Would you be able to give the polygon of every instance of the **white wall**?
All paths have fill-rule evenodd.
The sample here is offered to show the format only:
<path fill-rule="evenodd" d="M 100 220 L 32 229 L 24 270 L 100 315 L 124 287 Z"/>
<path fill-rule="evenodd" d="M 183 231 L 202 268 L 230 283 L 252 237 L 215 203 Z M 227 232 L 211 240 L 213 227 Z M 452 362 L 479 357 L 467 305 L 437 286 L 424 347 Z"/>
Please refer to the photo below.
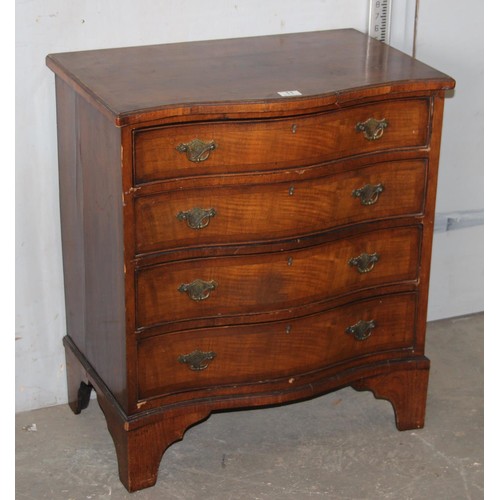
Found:
<path fill-rule="evenodd" d="M 16 411 L 22 411 L 66 402 L 66 387 L 62 338 L 65 333 L 65 321 L 59 219 L 54 82 L 52 72 L 45 67 L 44 57 L 49 53 L 122 46 L 223 38 L 352 27 L 366 32 L 369 0 L 269 0 L 262 2 L 247 0 L 133 0 L 81 0 L 75 3 L 64 0 L 16 0 L 16 339 Z M 479 103 L 466 103 L 465 95 L 468 91 L 463 78 L 472 69 L 453 52 L 464 50 L 466 39 L 442 37 L 443 27 L 468 20 L 455 6 L 465 4 L 463 0 L 421 1 L 421 23 L 419 34 L 418 57 L 459 80 L 456 96 L 446 102 L 446 128 L 443 139 L 443 159 L 438 205 L 442 211 L 482 206 L 478 180 L 470 181 L 471 174 L 482 171 L 478 152 L 475 148 L 471 156 L 455 148 L 459 142 L 465 150 L 463 134 L 457 141 L 455 121 L 461 119 L 463 105 L 468 118 L 480 111 Z M 458 285 L 450 279 L 466 269 L 464 280 L 470 283 L 471 276 L 478 272 L 478 266 L 468 260 L 478 253 L 478 246 L 465 231 L 478 231 L 472 229 L 437 235 L 437 261 L 446 261 L 434 276 L 446 275 L 439 282 L 444 291 L 434 285 L 430 310 L 437 318 L 479 310 L 478 290 L 470 296 L 463 294 L 466 282 Z M 456 241 L 444 241 L 456 238 L 463 242 L 467 260 L 461 261 Z M 471 198 L 463 186 L 472 185 L 475 194 Z M 426 10 L 438 13 L 437 18 L 426 16 Z M 480 50 L 479 40 L 475 40 L 473 50 Z M 458 308 L 448 308 L 450 302 L 460 304 Z"/>
<path fill-rule="evenodd" d="M 484 181 L 484 93 L 483 26 L 484 14 L 482 1 L 472 3 L 467 0 L 420 0 L 417 26 L 416 47 L 416 57 L 426 63 L 437 68 L 455 78 L 457 84 L 445 105 L 436 209 L 438 219 L 444 214 L 462 213 L 465 220 L 468 212 L 480 212 L 484 207 L 483 191 Z M 484 310 L 484 291 L 483 270 L 484 264 L 483 225 L 445 232 L 437 231 L 434 236 L 428 320 L 467 314 Z"/>
<path fill-rule="evenodd" d="M 247 0 L 106 0 L 82 0 L 75 2 L 64 0 L 16 0 L 16 339 L 16 410 L 20 411 L 66 402 L 66 389 L 64 359 L 61 340 L 65 332 L 65 321 L 59 219 L 54 80 L 52 72 L 45 67 L 45 56 L 49 53 L 122 46 L 247 36 L 351 27 L 364 30 L 367 24 L 367 0 L 269 0 L 262 2 Z"/>

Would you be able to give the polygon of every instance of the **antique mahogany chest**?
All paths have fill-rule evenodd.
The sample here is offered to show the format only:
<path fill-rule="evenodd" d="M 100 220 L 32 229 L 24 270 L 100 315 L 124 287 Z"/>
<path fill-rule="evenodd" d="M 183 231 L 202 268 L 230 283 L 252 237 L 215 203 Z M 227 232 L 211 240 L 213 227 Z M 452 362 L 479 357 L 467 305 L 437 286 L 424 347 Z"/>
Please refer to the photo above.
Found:
<path fill-rule="evenodd" d="M 249 38 L 89 51 L 49 55 L 46 62 L 56 75 L 60 197 L 67 322 L 66 351 L 69 404 L 76 414 L 86 407 L 93 387 L 116 446 L 120 477 L 129 492 L 154 485 L 162 453 L 190 427 L 216 410 L 260 406 L 302 400 L 345 386 L 370 390 L 393 403 L 398 430 L 423 427 L 429 366 L 424 350 L 428 288 L 444 90 L 454 87 L 453 79 L 353 29 Z"/>

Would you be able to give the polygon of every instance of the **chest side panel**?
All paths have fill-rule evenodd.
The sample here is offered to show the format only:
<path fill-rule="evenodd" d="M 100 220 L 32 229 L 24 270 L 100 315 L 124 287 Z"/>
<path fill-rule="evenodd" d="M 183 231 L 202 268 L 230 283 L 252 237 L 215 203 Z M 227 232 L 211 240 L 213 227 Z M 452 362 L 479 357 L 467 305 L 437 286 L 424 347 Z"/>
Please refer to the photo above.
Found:
<path fill-rule="evenodd" d="M 60 160 L 62 240 L 63 244 L 65 291 L 68 308 L 67 332 L 90 363 L 98 372 L 103 381 L 122 405 L 126 405 L 125 322 L 123 235 L 120 130 L 62 82 L 58 80 L 57 89 L 58 103 L 68 103 L 67 117 L 59 113 L 58 119 Z"/>

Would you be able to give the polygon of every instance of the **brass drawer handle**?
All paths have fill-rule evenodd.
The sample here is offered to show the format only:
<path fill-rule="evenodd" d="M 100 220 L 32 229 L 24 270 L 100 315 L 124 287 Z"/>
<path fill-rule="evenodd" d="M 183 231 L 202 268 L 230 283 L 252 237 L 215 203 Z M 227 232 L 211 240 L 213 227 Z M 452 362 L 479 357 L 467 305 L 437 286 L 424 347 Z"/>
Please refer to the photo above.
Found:
<path fill-rule="evenodd" d="M 199 301 L 206 300 L 210 296 L 210 292 L 216 289 L 218 285 L 216 281 L 213 280 L 209 281 L 204 281 L 200 279 L 196 279 L 190 283 L 186 284 L 181 284 L 178 289 L 180 292 L 187 293 L 190 298 L 195 301 Z"/>
<path fill-rule="evenodd" d="M 355 339 L 359 341 L 365 340 L 371 336 L 372 331 L 376 326 L 376 322 L 373 320 L 368 321 L 360 320 L 355 324 L 346 328 L 345 333 L 349 334 L 353 334 Z"/>
<path fill-rule="evenodd" d="M 358 256 L 350 259 L 348 263 L 351 267 L 356 267 L 359 273 L 367 273 L 373 270 L 375 264 L 379 261 L 380 257 L 379 253 L 366 254 L 368 253 L 363 253 Z"/>
<path fill-rule="evenodd" d="M 177 219 L 180 221 L 185 221 L 190 228 L 195 229 L 201 229 L 206 227 L 210 223 L 210 218 L 215 216 L 217 212 L 214 208 L 207 209 L 203 209 L 195 207 L 190 210 L 186 211 L 182 211 L 177 214 Z"/>
<path fill-rule="evenodd" d="M 368 140 L 377 140 L 381 138 L 384 132 L 385 128 L 388 128 L 388 123 L 385 118 L 378 120 L 374 118 L 370 118 L 364 122 L 358 122 L 355 127 L 356 131 L 363 132 L 364 137 Z"/>
<path fill-rule="evenodd" d="M 375 185 L 367 184 L 361 188 L 356 189 L 352 191 L 352 196 L 356 198 L 360 198 L 361 204 L 367 206 L 375 204 L 378 200 L 380 194 L 385 190 L 384 185 L 380 183 Z"/>
<path fill-rule="evenodd" d="M 179 144 L 176 148 L 176 150 L 182 153 L 186 153 L 188 160 L 192 162 L 201 162 L 207 160 L 209 157 L 211 152 L 217 148 L 217 144 L 213 140 L 209 142 L 205 142 L 199 139 L 194 139 L 187 144 L 183 143 Z"/>
<path fill-rule="evenodd" d="M 190 369 L 194 371 L 201 371 L 206 369 L 211 361 L 216 357 L 216 353 L 211 351 L 209 352 L 205 352 L 198 350 L 197 350 L 185 355 L 181 355 L 177 358 L 179 363 L 187 364 Z"/>

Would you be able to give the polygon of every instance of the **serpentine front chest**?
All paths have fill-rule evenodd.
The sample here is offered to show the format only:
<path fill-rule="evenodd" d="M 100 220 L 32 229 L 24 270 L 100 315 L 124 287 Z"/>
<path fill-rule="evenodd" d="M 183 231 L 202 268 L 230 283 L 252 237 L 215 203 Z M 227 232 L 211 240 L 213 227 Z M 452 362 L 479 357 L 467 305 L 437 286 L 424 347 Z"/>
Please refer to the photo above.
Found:
<path fill-rule="evenodd" d="M 444 90 L 453 88 L 454 80 L 406 55 L 351 29 L 238 39 L 101 50 L 49 55 L 46 62 L 56 75 L 61 214 L 67 318 L 66 348 L 69 404 L 76 414 L 87 405 L 91 388 L 95 390 L 115 443 L 121 481 L 131 491 L 154 485 L 162 453 L 192 425 L 216 410 L 260 406 L 301 400 L 345 386 L 369 390 L 393 403 L 399 430 L 423 427 L 429 364 L 424 354 L 428 287 Z"/>

